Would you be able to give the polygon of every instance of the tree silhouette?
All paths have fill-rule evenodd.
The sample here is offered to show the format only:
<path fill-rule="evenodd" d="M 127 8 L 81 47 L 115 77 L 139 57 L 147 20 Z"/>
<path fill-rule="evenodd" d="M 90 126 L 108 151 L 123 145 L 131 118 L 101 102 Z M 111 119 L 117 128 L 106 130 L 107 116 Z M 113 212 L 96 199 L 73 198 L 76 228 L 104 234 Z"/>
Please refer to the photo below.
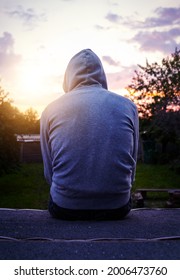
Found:
<path fill-rule="evenodd" d="M 132 80 L 132 83 L 128 87 L 129 94 L 128 96 L 137 104 L 141 121 L 141 132 L 146 132 L 147 137 L 152 138 L 162 144 L 162 153 L 166 153 L 168 143 L 174 143 L 177 152 L 166 154 L 166 161 L 170 160 L 174 157 L 179 157 L 180 133 L 180 50 L 175 49 L 175 52 L 168 57 L 163 59 L 162 60 L 161 64 L 155 63 L 150 64 L 146 60 L 146 67 L 138 65 L 141 71 L 135 71 L 135 75 Z"/>
<path fill-rule="evenodd" d="M 146 118 L 157 115 L 162 112 L 167 112 L 171 111 L 180 110 L 180 50 L 176 49 L 174 53 L 169 57 L 163 59 L 160 66 L 157 62 L 150 64 L 146 60 L 146 67 L 138 65 L 141 71 L 135 71 L 135 75 L 132 80 L 132 82 L 127 88 L 129 92 L 130 96 L 138 106 L 139 110 L 141 116 Z"/>
<path fill-rule="evenodd" d="M 10 171 L 18 165 L 19 161 L 18 146 L 14 132 L 14 128 L 12 120 L 14 117 L 13 111 L 11 106 L 11 102 L 8 98 L 9 94 L 3 90 L 1 86 L 0 87 L 0 174 L 4 172 L 8 172 Z"/>
<path fill-rule="evenodd" d="M 16 107 L 12 106 L 12 101 L 9 97 L 9 93 L 7 92 L 0 86 L 0 175 L 4 172 L 9 172 L 13 169 L 19 166 L 19 160 L 20 156 L 19 151 L 19 146 L 16 138 L 16 134 L 38 134 L 40 129 L 39 121 L 37 112 L 31 108 L 24 113 L 20 112 Z"/>

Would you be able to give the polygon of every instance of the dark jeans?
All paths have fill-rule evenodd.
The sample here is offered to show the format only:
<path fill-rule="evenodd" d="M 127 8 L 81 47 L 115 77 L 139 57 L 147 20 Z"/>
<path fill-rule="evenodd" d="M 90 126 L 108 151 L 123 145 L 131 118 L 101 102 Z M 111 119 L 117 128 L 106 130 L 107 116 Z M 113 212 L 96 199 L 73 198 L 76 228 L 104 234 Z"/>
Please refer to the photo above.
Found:
<path fill-rule="evenodd" d="M 131 198 L 129 201 L 126 205 L 120 208 L 114 209 L 69 209 L 60 207 L 54 203 L 51 196 L 50 195 L 49 204 L 49 211 L 52 217 L 59 219 L 66 220 L 117 220 L 122 219 L 130 212 L 131 208 Z"/>

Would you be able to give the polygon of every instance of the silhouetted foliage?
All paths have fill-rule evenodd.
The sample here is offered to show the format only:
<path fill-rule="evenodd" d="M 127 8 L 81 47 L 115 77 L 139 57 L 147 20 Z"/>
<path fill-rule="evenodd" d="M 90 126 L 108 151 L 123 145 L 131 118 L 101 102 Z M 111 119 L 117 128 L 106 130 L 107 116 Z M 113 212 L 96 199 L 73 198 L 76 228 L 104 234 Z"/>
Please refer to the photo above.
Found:
<path fill-rule="evenodd" d="M 140 128 L 142 133 L 146 132 L 146 138 L 154 140 L 162 145 L 161 154 L 156 153 L 156 157 L 157 161 L 167 162 L 175 158 L 179 158 L 180 132 L 180 50 L 175 49 L 175 52 L 168 57 L 163 59 L 161 65 L 155 62 L 156 63 L 149 64 L 147 60 L 145 67 L 138 65 L 141 71 L 135 71 L 135 76 L 133 77 L 131 85 L 128 86 L 129 96 L 138 106 L 141 127 Z M 168 151 L 167 147 L 168 143 L 173 148 Z"/>
<path fill-rule="evenodd" d="M 25 113 L 22 113 L 18 111 L 14 120 L 15 125 L 16 127 L 15 132 L 16 130 L 16 134 L 39 134 L 40 132 L 40 120 L 38 119 L 38 115 L 36 111 L 34 109 L 30 108 L 26 110 Z"/>
<path fill-rule="evenodd" d="M 39 122 L 37 112 L 31 108 L 26 111 L 25 113 L 21 113 L 16 107 L 12 106 L 12 100 L 9 99 L 9 93 L 5 92 L 5 91 L 0 85 L 0 175 L 4 172 L 9 172 L 13 169 L 19 166 L 19 146 L 16 139 L 16 134 L 34 134 L 39 133 Z"/>
<path fill-rule="evenodd" d="M 161 112 L 174 111 L 175 109 L 180 110 L 180 50 L 176 49 L 174 53 L 169 57 L 163 59 L 161 65 L 155 62 L 156 63 L 149 64 L 147 60 L 145 67 L 138 65 L 140 71 L 135 70 L 135 75 L 132 80 L 132 83 L 128 87 L 129 92 L 131 97 L 137 105 L 139 109 L 140 116 L 146 118 L 157 115 Z"/>
<path fill-rule="evenodd" d="M 15 135 L 14 134 L 13 117 L 14 119 L 14 111 L 11 106 L 10 102 L 8 98 L 8 93 L 6 93 L 0 86 L 0 174 L 4 172 L 8 172 L 15 168 L 18 164 L 19 162 L 19 158 L 18 147 Z"/>

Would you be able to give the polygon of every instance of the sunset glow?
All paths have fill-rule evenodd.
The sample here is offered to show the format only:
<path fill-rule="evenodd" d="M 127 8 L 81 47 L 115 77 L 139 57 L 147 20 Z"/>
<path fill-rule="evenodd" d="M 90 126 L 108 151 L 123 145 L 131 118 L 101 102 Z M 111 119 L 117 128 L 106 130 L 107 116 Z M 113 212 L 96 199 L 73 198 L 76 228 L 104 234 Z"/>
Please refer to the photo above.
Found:
<path fill-rule="evenodd" d="M 151 1 L 145 4 L 143 0 L 127 1 L 113 0 L 93 0 L 89 1 L 77 0 L 62 0 L 46 1 L 34 0 L 30 1 L 26 0 L 1 0 L 0 5 L 0 16 L 1 20 L 0 29 L 0 73 L 1 85 L 5 90 L 10 92 L 10 96 L 14 101 L 14 105 L 23 111 L 32 106 L 40 114 L 47 104 L 57 98 L 63 93 L 62 84 L 64 72 L 71 57 L 76 53 L 84 48 L 91 48 L 100 58 L 103 64 L 107 77 L 109 89 L 123 95 L 127 92 L 125 89 L 131 81 L 138 64 L 145 65 L 147 58 L 149 62 L 159 62 L 164 57 L 174 52 L 175 48 L 180 46 L 180 38 L 179 19 L 180 9 L 179 0 L 163 0 Z"/>

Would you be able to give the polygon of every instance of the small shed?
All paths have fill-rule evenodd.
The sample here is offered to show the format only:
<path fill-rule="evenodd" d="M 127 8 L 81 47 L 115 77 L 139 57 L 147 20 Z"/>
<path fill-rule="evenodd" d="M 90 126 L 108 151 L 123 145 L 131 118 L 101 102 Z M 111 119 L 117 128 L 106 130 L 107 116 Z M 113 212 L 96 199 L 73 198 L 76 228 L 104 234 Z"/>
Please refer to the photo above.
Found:
<path fill-rule="evenodd" d="M 38 134 L 19 134 L 21 135 L 16 135 L 17 141 L 19 143 L 20 149 L 20 162 L 27 163 L 42 162 L 42 157 L 40 145 L 40 135 Z"/>

